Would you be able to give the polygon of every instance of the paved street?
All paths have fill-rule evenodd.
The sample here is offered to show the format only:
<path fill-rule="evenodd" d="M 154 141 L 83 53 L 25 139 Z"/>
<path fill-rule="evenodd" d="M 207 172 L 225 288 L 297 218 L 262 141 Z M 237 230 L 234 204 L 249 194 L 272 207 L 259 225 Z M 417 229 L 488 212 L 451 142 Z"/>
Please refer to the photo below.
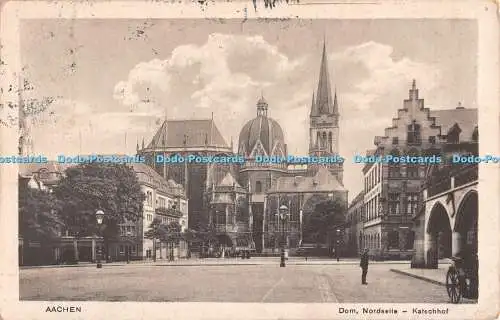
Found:
<path fill-rule="evenodd" d="M 372 264 L 369 270 L 367 287 L 360 284 L 360 269 L 356 264 L 306 265 L 289 265 L 283 269 L 276 263 L 256 265 L 169 266 L 138 264 L 111 266 L 104 265 L 103 270 L 94 267 L 42 268 L 20 270 L 20 296 L 22 300 L 83 300 L 106 301 L 151 301 L 244 302 L 342 302 L 361 303 L 365 302 L 378 303 L 390 302 L 425 303 L 448 303 L 448 298 L 444 287 L 389 271 L 399 264 Z"/>

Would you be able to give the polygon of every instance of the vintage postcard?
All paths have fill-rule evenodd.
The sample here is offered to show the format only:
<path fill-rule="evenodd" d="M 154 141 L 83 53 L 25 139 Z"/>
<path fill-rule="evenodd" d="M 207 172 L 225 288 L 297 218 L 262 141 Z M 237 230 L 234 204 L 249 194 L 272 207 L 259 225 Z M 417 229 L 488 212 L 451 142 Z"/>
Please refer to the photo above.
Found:
<path fill-rule="evenodd" d="M 84 1 L 13 1 L 3 4 L 1 18 L 0 192 L 1 242 L 1 319 L 496 319 L 499 312 L 499 90 L 499 38 L 498 7 L 491 1 L 391 2 L 268 0 L 222 2 L 220 1 Z"/>

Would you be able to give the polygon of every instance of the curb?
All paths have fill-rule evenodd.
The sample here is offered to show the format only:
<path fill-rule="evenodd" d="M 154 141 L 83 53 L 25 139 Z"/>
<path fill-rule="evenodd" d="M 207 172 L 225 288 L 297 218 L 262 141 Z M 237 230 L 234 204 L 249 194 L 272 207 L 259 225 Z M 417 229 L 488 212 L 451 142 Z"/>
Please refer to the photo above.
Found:
<path fill-rule="evenodd" d="M 390 271 L 400 274 L 415 278 L 421 280 L 437 285 L 444 286 L 446 286 L 447 285 L 443 282 L 434 280 L 421 276 L 417 275 L 407 272 L 395 269 L 390 269 Z"/>

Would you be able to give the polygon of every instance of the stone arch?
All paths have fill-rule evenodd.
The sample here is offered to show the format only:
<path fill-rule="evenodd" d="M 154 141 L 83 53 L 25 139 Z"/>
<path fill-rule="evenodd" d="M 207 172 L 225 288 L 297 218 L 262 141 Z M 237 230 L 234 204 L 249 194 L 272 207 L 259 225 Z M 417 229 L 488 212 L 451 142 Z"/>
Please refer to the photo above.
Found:
<path fill-rule="evenodd" d="M 463 196 L 458 206 L 453 230 L 454 232 L 454 252 L 459 253 L 464 249 L 472 251 L 473 254 L 477 253 L 478 245 L 477 233 L 478 227 L 478 195 L 476 190 L 471 190 Z"/>
<path fill-rule="evenodd" d="M 452 230 L 449 216 L 445 208 L 440 202 L 436 202 L 432 208 L 426 226 L 426 231 L 429 243 L 429 245 L 426 254 L 426 260 L 428 265 L 432 267 L 437 267 L 438 259 L 451 257 L 452 253 Z"/>

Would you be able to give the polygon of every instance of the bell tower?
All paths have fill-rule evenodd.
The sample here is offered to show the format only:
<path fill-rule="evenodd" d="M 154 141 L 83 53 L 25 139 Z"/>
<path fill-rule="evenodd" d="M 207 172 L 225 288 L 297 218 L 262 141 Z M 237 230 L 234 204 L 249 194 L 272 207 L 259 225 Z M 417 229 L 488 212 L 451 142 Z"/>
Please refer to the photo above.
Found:
<path fill-rule="evenodd" d="M 317 91 L 312 96 L 310 119 L 310 126 L 309 133 L 310 137 L 309 144 L 309 155 L 313 156 L 332 157 L 339 154 L 339 119 L 340 117 L 336 90 L 332 93 L 328 67 L 328 62 L 326 50 L 326 41 L 324 41 Z M 342 164 L 326 164 L 333 175 L 337 176 L 338 180 L 342 183 Z M 310 167 L 313 172 L 317 171 L 317 164 Z"/>

